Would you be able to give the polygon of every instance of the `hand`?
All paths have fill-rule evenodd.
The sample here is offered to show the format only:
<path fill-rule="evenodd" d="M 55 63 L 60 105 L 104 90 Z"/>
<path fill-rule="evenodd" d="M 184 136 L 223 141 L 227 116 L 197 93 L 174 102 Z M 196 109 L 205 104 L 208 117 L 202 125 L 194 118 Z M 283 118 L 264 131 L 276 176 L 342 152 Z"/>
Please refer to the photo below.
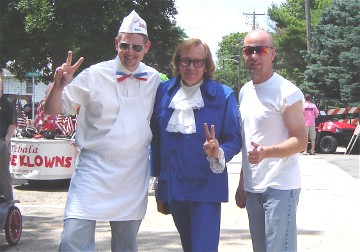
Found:
<path fill-rule="evenodd" d="M 62 66 L 57 68 L 55 72 L 54 81 L 54 86 L 60 87 L 61 88 L 65 87 L 68 83 L 70 83 L 73 77 L 73 75 L 78 68 L 82 63 L 84 59 L 82 56 L 73 66 L 71 65 L 72 61 L 72 51 L 69 51 L 68 54 L 67 58 L 66 63 L 63 63 Z"/>
<path fill-rule="evenodd" d="M 246 206 L 246 192 L 243 187 L 243 186 L 238 185 L 240 186 L 237 189 L 235 196 L 236 205 L 240 208 L 245 208 Z"/>
<path fill-rule="evenodd" d="M 160 201 L 162 200 L 158 200 L 156 201 L 157 203 L 157 211 L 163 214 L 168 215 L 170 213 L 168 203 L 166 202 Z"/>
<path fill-rule="evenodd" d="M 215 126 L 213 125 L 211 125 L 211 132 L 209 131 L 207 123 L 204 123 L 204 127 L 205 135 L 206 139 L 204 145 L 203 143 L 203 148 L 207 156 L 215 158 L 218 158 L 219 156 L 219 145 L 218 141 L 215 137 Z"/>
<path fill-rule="evenodd" d="M 265 151 L 263 147 L 257 143 L 253 142 L 251 142 L 251 144 L 254 148 L 252 150 L 248 151 L 248 153 L 247 155 L 249 163 L 253 164 L 257 164 L 261 162 L 264 159 L 265 155 Z"/>

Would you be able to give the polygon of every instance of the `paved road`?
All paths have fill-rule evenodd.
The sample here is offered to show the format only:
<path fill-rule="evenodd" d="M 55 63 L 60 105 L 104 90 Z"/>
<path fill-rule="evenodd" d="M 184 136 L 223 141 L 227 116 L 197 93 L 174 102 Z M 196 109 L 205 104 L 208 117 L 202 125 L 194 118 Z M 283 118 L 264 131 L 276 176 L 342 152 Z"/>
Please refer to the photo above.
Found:
<path fill-rule="evenodd" d="M 360 246 L 358 237 L 360 222 L 360 206 L 359 193 L 360 189 L 359 170 L 359 155 L 344 155 L 340 153 L 332 155 L 300 156 L 303 186 L 298 213 L 299 251 L 360 251 Z M 45 187 L 36 189 L 28 185 L 27 181 L 21 180 L 14 180 L 14 196 L 22 202 L 18 205 L 23 215 L 23 233 L 19 245 L 10 248 L 6 243 L 4 233 L 0 234 L 0 251 L 12 252 L 17 251 L 26 252 L 41 251 L 48 252 L 57 251 L 62 228 L 62 217 L 66 199 L 68 187 L 67 183 L 52 183 Z M 241 159 L 238 155 L 228 164 L 230 194 L 229 203 L 223 204 L 221 230 L 221 237 L 219 251 L 252 251 L 250 236 L 248 228 L 246 211 L 236 207 L 233 197 L 237 186 Z M 153 192 L 150 192 L 147 214 L 141 226 L 139 234 L 139 242 L 140 252 L 147 251 L 163 252 L 182 251 L 180 246 L 179 237 L 170 216 L 165 216 L 157 213 Z M 110 229 L 107 222 L 98 222 L 96 236 L 97 251 L 109 251 L 110 237 Z M 351 176 L 342 170 L 351 171 Z M 333 164 L 338 164 L 342 169 Z"/>
<path fill-rule="evenodd" d="M 334 154 L 316 154 L 318 155 L 322 158 L 326 160 L 330 163 L 335 165 L 339 167 L 353 177 L 359 180 L 360 176 L 360 155 L 348 154 L 344 155 L 345 149 L 346 148 L 338 148 L 336 153 Z"/>

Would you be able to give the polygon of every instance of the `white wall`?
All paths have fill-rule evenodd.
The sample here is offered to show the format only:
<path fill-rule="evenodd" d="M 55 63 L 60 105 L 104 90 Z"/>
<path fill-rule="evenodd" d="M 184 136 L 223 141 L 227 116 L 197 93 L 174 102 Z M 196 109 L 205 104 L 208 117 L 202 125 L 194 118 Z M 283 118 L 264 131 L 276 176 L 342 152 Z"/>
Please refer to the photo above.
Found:
<path fill-rule="evenodd" d="M 27 87 L 26 89 L 27 83 L 25 82 L 21 82 L 14 77 L 10 72 L 5 69 L 3 69 L 3 75 L 1 76 L 3 83 L 3 93 L 6 94 L 24 95 L 28 95 L 32 96 L 32 92 L 27 93 Z M 41 100 L 45 97 L 45 92 L 47 85 L 43 83 L 38 83 L 34 85 L 35 93 L 35 98 L 34 96 L 32 100 L 36 102 L 35 103 L 40 101 Z M 29 78 L 28 82 L 32 87 L 32 78 Z"/>

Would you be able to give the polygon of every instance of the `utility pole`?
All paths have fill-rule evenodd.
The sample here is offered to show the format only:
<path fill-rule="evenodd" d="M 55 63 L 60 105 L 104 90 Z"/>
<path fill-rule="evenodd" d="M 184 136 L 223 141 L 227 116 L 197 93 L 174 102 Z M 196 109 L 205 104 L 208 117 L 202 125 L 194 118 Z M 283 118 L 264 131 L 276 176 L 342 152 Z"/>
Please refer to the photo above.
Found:
<path fill-rule="evenodd" d="M 244 13 L 242 14 L 247 16 L 250 15 L 254 16 L 253 17 L 253 29 L 254 31 L 256 27 L 255 26 L 255 17 L 258 15 L 264 15 L 266 14 L 261 14 L 255 13 L 255 9 L 253 12 L 254 13 Z"/>
<path fill-rule="evenodd" d="M 307 49 L 308 53 L 310 51 L 311 43 L 310 44 L 311 38 L 311 22 L 310 5 L 310 0 L 305 0 L 305 6 L 306 22 L 306 26 L 307 44 Z"/>

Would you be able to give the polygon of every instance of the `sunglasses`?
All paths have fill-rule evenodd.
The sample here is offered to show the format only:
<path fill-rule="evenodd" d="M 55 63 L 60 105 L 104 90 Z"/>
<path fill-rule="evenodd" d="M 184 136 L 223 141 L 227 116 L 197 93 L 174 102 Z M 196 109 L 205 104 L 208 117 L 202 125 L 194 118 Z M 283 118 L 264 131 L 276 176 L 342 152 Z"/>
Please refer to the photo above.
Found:
<path fill-rule="evenodd" d="M 139 52 L 143 50 L 143 46 L 139 44 L 131 44 L 123 42 L 122 42 L 120 43 L 119 44 L 119 48 L 122 50 L 126 50 L 126 51 L 130 49 L 130 47 L 137 52 Z"/>
<path fill-rule="evenodd" d="M 195 68 L 200 68 L 204 66 L 205 62 L 205 60 L 196 59 L 184 58 L 180 58 L 179 61 L 180 65 L 185 67 L 189 67 L 192 63 Z"/>
<path fill-rule="evenodd" d="M 267 54 L 269 51 L 269 49 L 273 49 L 273 47 L 267 46 L 244 46 L 243 48 L 243 52 L 246 56 L 250 56 L 255 53 L 260 55 Z"/>

